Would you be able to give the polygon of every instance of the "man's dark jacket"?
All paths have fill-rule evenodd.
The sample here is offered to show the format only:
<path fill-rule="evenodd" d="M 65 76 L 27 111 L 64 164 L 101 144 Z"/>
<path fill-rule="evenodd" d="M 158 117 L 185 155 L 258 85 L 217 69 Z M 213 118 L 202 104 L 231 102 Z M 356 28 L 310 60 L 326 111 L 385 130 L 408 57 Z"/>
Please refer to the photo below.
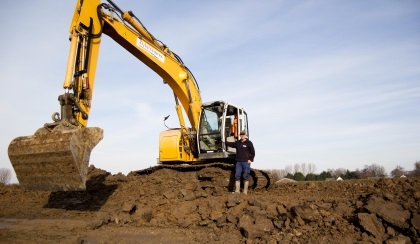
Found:
<path fill-rule="evenodd" d="M 236 148 L 236 161 L 241 162 L 246 162 L 250 159 L 252 163 L 254 160 L 255 154 L 255 150 L 253 144 L 250 140 L 246 139 L 245 140 L 245 141 L 238 140 L 234 142 L 225 142 L 225 143 L 227 146 Z"/>

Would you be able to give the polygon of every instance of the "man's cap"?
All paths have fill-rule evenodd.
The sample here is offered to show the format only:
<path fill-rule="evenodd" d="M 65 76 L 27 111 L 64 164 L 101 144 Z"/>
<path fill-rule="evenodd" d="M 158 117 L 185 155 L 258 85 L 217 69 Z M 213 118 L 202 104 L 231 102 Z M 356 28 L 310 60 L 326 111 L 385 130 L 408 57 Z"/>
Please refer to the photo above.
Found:
<path fill-rule="evenodd" d="M 244 130 L 243 129 L 240 133 L 240 135 L 246 135 L 246 131 Z"/>

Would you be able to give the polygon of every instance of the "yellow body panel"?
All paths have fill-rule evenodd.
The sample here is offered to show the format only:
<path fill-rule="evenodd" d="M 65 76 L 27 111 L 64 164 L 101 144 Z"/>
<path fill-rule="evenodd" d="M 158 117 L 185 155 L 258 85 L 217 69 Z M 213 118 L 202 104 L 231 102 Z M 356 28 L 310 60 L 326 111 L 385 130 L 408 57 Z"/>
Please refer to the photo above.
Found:
<path fill-rule="evenodd" d="M 160 161 L 181 161 L 182 159 L 182 150 L 179 150 L 179 143 L 181 138 L 181 134 L 179 130 L 172 130 L 168 131 L 164 131 L 160 133 L 159 142 L 159 157 Z"/>
<path fill-rule="evenodd" d="M 198 160 L 190 154 L 185 152 L 183 144 L 182 132 L 178 129 L 173 130 L 161 131 L 159 138 L 159 161 L 164 163 L 173 162 L 190 162 Z"/>

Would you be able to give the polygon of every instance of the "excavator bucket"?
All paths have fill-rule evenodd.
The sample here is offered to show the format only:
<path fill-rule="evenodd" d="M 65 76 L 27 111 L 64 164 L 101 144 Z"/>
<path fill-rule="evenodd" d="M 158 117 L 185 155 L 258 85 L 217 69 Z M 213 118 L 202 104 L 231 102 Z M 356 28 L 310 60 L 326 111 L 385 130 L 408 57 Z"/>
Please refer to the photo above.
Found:
<path fill-rule="evenodd" d="M 48 131 L 44 128 L 39 129 L 34 135 L 15 138 L 10 144 L 8 148 L 8 152 L 9 158 L 16 173 L 20 186 L 27 190 L 73 191 L 81 191 L 86 189 L 86 181 L 90 155 L 92 150 L 103 137 L 103 129 L 95 127 L 86 128 L 61 129 L 59 128 L 52 131 Z"/>

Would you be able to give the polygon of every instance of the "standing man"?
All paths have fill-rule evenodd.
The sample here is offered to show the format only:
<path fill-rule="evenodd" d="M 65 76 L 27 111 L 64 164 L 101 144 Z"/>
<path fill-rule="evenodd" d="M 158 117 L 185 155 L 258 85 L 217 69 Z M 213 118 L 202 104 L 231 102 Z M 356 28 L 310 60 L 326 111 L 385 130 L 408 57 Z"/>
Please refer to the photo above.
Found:
<path fill-rule="evenodd" d="M 240 140 L 233 142 L 225 142 L 226 146 L 232 147 L 236 148 L 236 155 L 235 178 L 235 193 L 240 193 L 240 181 L 242 175 L 244 182 L 244 189 L 242 193 L 247 194 L 249 183 L 250 165 L 254 160 L 255 154 L 255 150 L 253 144 L 247 137 L 245 131 L 241 131 L 240 136 Z"/>

